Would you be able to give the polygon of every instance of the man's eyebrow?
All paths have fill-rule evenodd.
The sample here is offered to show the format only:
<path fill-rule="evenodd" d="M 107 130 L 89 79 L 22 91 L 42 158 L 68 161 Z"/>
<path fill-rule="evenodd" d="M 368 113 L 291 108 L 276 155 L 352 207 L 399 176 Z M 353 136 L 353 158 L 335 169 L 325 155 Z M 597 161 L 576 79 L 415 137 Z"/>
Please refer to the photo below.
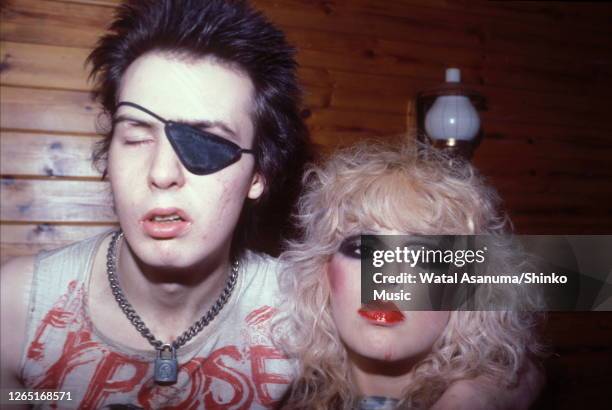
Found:
<path fill-rule="evenodd" d="M 139 118 L 131 116 L 128 114 L 121 114 L 113 116 L 112 120 L 113 124 L 114 124 L 125 121 L 131 121 L 142 125 L 145 126 L 151 127 L 152 126 L 152 122 Z"/>

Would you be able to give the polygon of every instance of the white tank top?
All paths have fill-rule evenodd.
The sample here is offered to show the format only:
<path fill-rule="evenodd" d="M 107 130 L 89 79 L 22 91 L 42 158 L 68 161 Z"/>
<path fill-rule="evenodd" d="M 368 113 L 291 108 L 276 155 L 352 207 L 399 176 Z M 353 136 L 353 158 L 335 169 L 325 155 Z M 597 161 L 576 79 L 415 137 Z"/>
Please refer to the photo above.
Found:
<path fill-rule="evenodd" d="M 106 233 L 60 249 L 39 254 L 36 259 L 29 305 L 26 341 L 21 361 L 21 377 L 25 387 L 33 389 L 52 389 L 71 393 L 71 400 L 45 404 L 42 408 L 125 409 L 259 409 L 276 408 L 294 375 L 294 366 L 272 345 L 270 324 L 278 305 L 277 261 L 271 257 L 247 252 L 241 263 L 238 282 L 229 301 L 214 320 L 194 340 L 177 351 L 179 372 L 177 384 L 162 387 L 153 382 L 153 362 L 157 355 L 153 348 L 149 351 L 137 350 L 117 343 L 99 332 L 90 320 L 86 295 L 94 257 Z"/>

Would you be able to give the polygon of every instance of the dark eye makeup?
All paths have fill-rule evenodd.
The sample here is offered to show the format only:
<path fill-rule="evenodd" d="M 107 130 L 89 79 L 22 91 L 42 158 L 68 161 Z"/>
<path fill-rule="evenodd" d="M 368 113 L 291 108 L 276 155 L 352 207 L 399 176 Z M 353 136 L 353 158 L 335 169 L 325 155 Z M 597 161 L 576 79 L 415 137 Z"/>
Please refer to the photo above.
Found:
<path fill-rule="evenodd" d="M 344 239 L 340 245 L 339 252 L 345 256 L 352 258 L 359 259 L 361 258 L 361 239 L 360 235 L 356 235 Z"/>
<path fill-rule="evenodd" d="M 356 259 L 367 258 L 371 257 L 372 253 L 375 249 L 368 243 L 362 241 L 361 233 L 360 235 L 355 235 L 345 238 L 340 245 L 339 252 L 343 255 L 350 258 Z"/>

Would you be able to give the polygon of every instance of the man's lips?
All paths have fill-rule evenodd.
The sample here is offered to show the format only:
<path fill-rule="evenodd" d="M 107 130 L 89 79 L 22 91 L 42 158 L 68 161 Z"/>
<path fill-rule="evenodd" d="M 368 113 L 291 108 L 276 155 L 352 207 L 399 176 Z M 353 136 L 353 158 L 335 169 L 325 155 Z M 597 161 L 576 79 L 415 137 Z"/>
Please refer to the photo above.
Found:
<path fill-rule="evenodd" d="M 170 216 L 175 215 L 179 216 L 183 221 L 187 222 L 191 222 L 191 219 L 187 213 L 183 210 L 179 208 L 170 207 L 168 208 L 156 208 L 149 211 L 141 218 L 141 222 L 148 220 L 153 220 L 153 218 L 157 216 L 162 217 Z"/>
<path fill-rule="evenodd" d="M 405 320 L 405 316 L 397 307 L 393 302 L 373 302 L 363 306 L 363 307 L 358 310 L 359 315 L 377 324 L 389 325 L 401 322 Z"/>
<path fill-rule="evenodd" d="M 156 208 L 146 213 L 140 220 L 143 229 L 146 234 L 153 238 L 160 239 L 170 239 L 181 235 L 187 232 L 191 225 L 191 219 L 187 213 L 181 209 L 177 208 Z M 167 219 L 170 217 L 179 217 L 175 219 Z"/>

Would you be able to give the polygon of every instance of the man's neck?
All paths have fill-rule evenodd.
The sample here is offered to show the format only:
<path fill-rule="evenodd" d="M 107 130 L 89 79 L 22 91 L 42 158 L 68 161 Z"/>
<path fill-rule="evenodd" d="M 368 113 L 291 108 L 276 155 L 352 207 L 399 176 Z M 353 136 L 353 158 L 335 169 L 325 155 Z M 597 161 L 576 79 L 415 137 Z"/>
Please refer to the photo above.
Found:
<path fill-rule="evenodd" d="M 214 304 L 224 288 L 231 266 L 229 259 L 229 248 L 195 266 L 184 269 L 161 269 L 149 266 L 141 262 L 130 248 L 127 242 L 123 241 L 119 254 L 117 270 L 121 287 L 128 300 L 138 314 L 152 331 L 156 338 L 168 343 L 174 340 L 201 317 Z"/>

